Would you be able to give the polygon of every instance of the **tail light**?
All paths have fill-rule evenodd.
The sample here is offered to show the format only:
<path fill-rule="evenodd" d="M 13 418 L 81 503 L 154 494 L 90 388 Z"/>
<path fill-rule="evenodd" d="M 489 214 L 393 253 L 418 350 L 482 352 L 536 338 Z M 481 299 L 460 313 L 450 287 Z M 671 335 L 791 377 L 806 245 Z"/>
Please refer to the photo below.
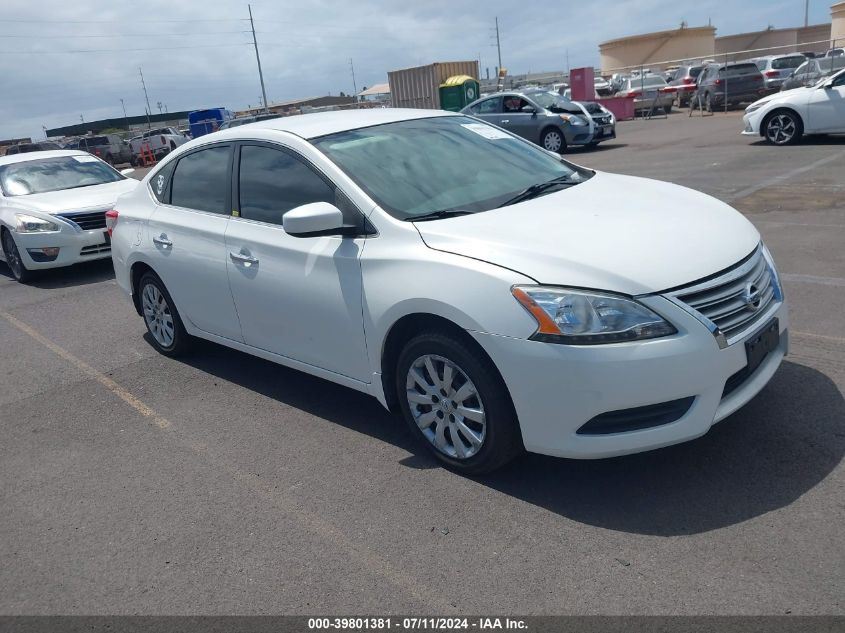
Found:
<path fill-rule="evenodd" d="M 162 145 L 166 144 L 166 140 L 164 136 L 162 136 L 160 137 Z"/>
<path fill-rule="evenodd" d="M 96 149 L 95 150 L 95 155 L 99 156 L 101 154 L 100 150 Z"/>
<path fill-rule="evenodd" d="M 107 232 L 110 237 L 113 235 L 113 231 L 117 223 L 119 214 L 117 210 L 110 210 L 105 212 L 105 216 Z"/>
<path fill-rule="evenodd" d="M 638 97 L 642 94 L 640 91 L 636 90 L 630 90 L 627 94 L 628 97 Z"/>
<path fill-rule="evenodd" d="M 769 77 L 779 76 L 777 72 L 778 71 L 767 71 L 766 76 Z M 762 75 L 754 75 L 752 78 L 753 81 L 762 81 L 763 79 Z M 775 73 L 773 74 L 768 74 L 770 73 Z"/>
<path fill-rule="evenodd" d="M 715 79 L 714 81 L 714 85 L 718 86 L 722 84 L 723 83 L 721 79 Z"/>
<path fill-rule="evenodd" d="M 687 76 L 682 79 L 683 83 L 687 84 L 691 84 L 695 83 L 695 79 L 694 78 L 690 76 Z"/>
<path fill-rule="evenodd" d="M 769 70 L 764 73 L 765 76 L 770 78 L 779 76 L 779 72 L 776 70 Z"/>

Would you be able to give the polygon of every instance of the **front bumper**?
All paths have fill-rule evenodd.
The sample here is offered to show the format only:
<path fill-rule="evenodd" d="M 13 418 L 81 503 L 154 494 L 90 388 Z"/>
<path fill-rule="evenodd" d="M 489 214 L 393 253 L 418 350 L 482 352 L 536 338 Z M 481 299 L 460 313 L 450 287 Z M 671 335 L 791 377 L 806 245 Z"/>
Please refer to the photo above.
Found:
<path fill-rule="evenodd" d="M 67 266 L 82 262 L 107 258 L 111 257 L 111 247 L 110 240 L 104 229 L 98 229 L 86 231 L 79 231 L 63 227 L 61 231 L 40 233 L 14 233 L 14 238 L 26 269 L 33 270 L 55 268 Z M 29 249 L 35 249 L 59 247 L 59 252 L 56 258 L 51 261 L 36 261 L 30 253 Z"/>
<path fill-rule="evenodd" d="M 734 412 L 756 395 L 772 377 L 788 350 L 788 317 L 785 303 L 776 304 L 765 318 L 766 322 L 778 317 L 780 334 L 779 344 L 744 382 L 723 398 L 727 380 L 747 365 L 744 338 L 721 350 L 713 335 L 701 322 L 661 296 L 641 300 L 649 307 L 669 318 L 679 331 L 675 336 L 647 341 L 596 346 L 565 346 L 479 333 L 472 333 L 500 370 L 516 408 L 525 448 L 532 452 L 571 458 L 604 458 L 654 449 L 693 439 L 705 434 L 713 424 Z M 675 421 L 645 429 L 604 435 L 584 435 L 576 433 L 585 423 L 602 414 L 674 401 L 694 397 L 689 410 Z"/>
<path fill-rule="evenodd" d="M 742 134 L 749 136 L 760 136 L 760 125 L 763 115 L 758 110 L 750 114 L 746 113 L 743 117 L 743 129 Z"/>

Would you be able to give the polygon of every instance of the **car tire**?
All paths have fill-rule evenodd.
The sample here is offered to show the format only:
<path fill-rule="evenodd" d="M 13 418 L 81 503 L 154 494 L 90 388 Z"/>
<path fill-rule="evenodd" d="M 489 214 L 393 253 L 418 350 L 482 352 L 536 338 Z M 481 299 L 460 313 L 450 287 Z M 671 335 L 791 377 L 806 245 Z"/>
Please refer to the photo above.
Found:
<path fill-rule="evenodd" d="M 671 104 L 664 106 L 664 113 L 668 115 L 672 113 L 672 111 L 673 105 Z"/>
<path fill-rule="evenodd" d="M 105 160 L 109 165 L 114 166 L 114 159 L 112 155 L 111 154 L 107 154 L 105 158 Z"/>
<path fill-rule="evenodd" d="M 191 338 L 185 329 L 180 316 L 170 295 L 160 278 L 152 272 L 146 272 L 138 282 L 139 303 L 143 318 L 154 347 L 161 353 L 170 357 L 177 357 L 183 355 L 189 350 Z"/>
<path fill-rule="evenodd" d="M 565 152 L 566 146 L 566 141 L 562 132 L 556 128 L 550 127 L 543 131 L 540 140 L 540 144 L 544 149 L 561 154 Z"/>
<path fill-rule="evenodd" d="M 789 110 L 778 110 L 768 115 L 763 123 L 762 128 L 764 137 L 768 143 L 780 146 L 797 143 L 803 135 L 803 124 L 799 116 L 795 113 Z"/>
<path fill-rule="evenodd" d="M 473 475 L 488 473 L 502 466 L 523 451 L 516 414 L 505 384 L 490 360 L 453 335 L 437 331 L 419 334 L 408 342 L 399 355 L 395 375 L 396 395 L 404 418 L 414 436 L 443 463 L 458 472 Z"/>
<path fill-rule="evenodd" d="M 34 272 L 26 268 L 19 251 L 11 231 L 3 228 L 1 238 L 3 251 L 7 265 L 16 281 L 23 284 L 30 282 L 35 276 Z"/>
<path fill-rule="evenodd" d="M 137 167 L 138 163 L 137 159 L 135 156 L 131 156 L 129 161 L 131 166 L 133 167 Z"/>
<path fill-rule="evenodd" d="M 714 112 L 713 107 L 712 95 L 709 92 L 705 94 L 705 104 L 706 110 L 709 114 Z"/>

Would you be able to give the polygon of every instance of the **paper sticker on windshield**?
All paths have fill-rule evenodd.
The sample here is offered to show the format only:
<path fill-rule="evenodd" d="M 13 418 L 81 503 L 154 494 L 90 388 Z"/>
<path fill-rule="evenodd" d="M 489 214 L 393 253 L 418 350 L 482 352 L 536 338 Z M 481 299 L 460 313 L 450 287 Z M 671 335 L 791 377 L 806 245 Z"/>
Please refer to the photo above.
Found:
<path fill-rule="evenodd" d="M 72 157 L 78 162 L 82 163 L 93 162 L 97 162 L 98 160 L 96 157 L 88 155 L 76 155 Z"/>
<path fill-rule="evenodd" d="M 463 127 L 472 131 L 488 139 L 496 140 L 497 139 L 507 139 L 512 138 L 510 135 L 503 131 L 487 125 L 479 123 L 469 123 L 467 124 L 462 124 Z"/>

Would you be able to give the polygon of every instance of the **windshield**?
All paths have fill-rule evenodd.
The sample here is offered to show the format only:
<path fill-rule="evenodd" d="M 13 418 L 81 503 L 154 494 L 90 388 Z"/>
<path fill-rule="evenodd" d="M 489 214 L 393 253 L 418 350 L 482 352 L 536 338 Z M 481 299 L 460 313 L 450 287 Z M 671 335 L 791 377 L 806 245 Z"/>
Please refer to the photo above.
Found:
<path fill-rule="evenodd" d="M 555 112 L 570 112 L 574 111 L 580 113 L 580 109 L 570 100 L 565 98 L 559 94 L 552 92 L 545 91 L 541 92 L 535 92 L 527 93 L 527 96 L 542 108 Z"/>
<path fill-rule="evenodd" d="M 748 63 L 746 64 L 738 64 L 725 67 L 724 66 L 719 68 L 719 75 L 730 77 L 740 76 L 748 74 L 757 74 L 760 72 L 756 65 L 752 63 Z"/>
<path fill-rule="evenodd" d="M 445 116 L 392 123 L 338 133 L 311 141 L 355 181 L 389 214 L 403 220 L 447 210 L 484 211 L 497 207 L 532 185 L 570 176 L 576 182 L 591 176 L 591 172 L 579 170 L 536 146 L 477 120 L 462 116 Z"/>
<path fill-rule="evenodd" d="M 106 164 L 92 156 L 63 156 L 8 164 L 0 167 L 0 187 L 5 195 L 10 197 L 28 195 L 115 182 L 125 178 Z"/>

